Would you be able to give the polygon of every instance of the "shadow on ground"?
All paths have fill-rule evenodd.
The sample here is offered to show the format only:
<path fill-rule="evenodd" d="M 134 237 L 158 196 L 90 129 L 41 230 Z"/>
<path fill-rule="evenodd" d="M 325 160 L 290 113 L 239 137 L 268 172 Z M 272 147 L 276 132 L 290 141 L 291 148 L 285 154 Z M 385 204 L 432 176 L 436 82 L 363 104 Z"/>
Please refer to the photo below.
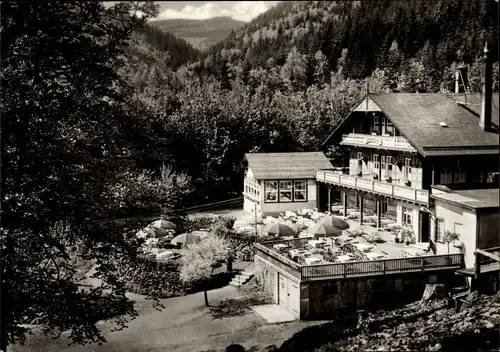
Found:
<path fill-rule="evenodd" d="M 237 273 L 235 272 L 221 272 L 223 273 L 214 274 L 208 283 L 209 284 L 199 283 L 193 285 L 190 289 L 186 291 L 186 294 L 191 294 L 201 292 L 205 290 L 205 289 L 210 290 L 218 289 L 227 286 L 232 279 Z"/>
<path fill-rule="evenodd" d="M 308 327 L 295 334 L 288 340 L 284 342 L 278 350 L 281 352 L 304 352 L 313 351 L 323 345 L 335 340 L 349 336 L 355 335 L 356 330 L 357 318 L 357 314 L 346 314 L 334 316 L 331 322 L 321 325 Z"/>

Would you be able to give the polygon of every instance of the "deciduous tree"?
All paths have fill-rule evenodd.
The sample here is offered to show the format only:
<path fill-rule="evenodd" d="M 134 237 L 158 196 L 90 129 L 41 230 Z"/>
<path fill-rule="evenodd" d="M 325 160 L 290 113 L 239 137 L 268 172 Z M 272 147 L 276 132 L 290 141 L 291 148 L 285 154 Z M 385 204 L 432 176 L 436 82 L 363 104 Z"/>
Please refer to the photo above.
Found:
<path fill-rule="evenodd" d="M 222 262 L 226 261 L 230 250 L 230 246 L 228 242 L 214 234 L 210 234 L 210 235 L 198 243 L 188 245 L 182 252 L 180 275 L 181 279 L 185 282 L 202 282 L 204 285 L 204 294 L 205 306 L 209 306 L 207 291 L 207 286 L 215 268 L 220 267 Z"/>

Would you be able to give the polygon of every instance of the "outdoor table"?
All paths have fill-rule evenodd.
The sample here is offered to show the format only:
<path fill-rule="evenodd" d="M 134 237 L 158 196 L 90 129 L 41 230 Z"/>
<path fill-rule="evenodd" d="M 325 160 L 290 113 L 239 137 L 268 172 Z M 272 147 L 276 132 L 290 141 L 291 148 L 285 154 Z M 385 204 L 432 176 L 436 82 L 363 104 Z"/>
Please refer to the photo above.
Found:
<path fill-rule="evenodd" d="M 367 244 L 361 243 L 356 243 L 352 245 L 360 251 L 363 252 L 371 251 L 374 247 L 375 246 Z"/>
<path fill-rule="evenodd" d="M 353 257 L 349 255 L 341 255 L 336 258 L 337 260 L 338 261 L 342 263 L 346 262 L 354 260 L 353 259 Z"/>
<path fill-rule="evenodd" d="M 416 243 L 411 245 L 411 247 L 413 247 L 423 251 L 427 251 L 429 248 L 429 243 L 427 242 L 422 242 L 420 243 Z"/>
<path fill-rule="evenodd" d="M 276 250 L 280 251 L 289 249 L 290 247 L 288 245 L 284 244 L 277 244 L 273 246 L 273 249 Z"/>
<path fill-rule="evenodd" d="M 303 259 L 306 265 L 322 264 L 322 257 L 314 256 Z"/>
<path fill-rule="evenodd" d="M 420 249 L 416 248 L 406 247 L 403 251 L 402 249 L 403 255 L 404 257 L 406 253 L 407 258 L 408 257 L 412 257 L 421 256 L 426 254 L 426 252 Z"/>
<path fill-rule="evenodd" d="M 368 257 L 369 260 L 375 260 L 385 258 L 385 255 L 382 254 L 377 252 L 368 252 L 370 253 L 366 253 L 365 256 Z"/>

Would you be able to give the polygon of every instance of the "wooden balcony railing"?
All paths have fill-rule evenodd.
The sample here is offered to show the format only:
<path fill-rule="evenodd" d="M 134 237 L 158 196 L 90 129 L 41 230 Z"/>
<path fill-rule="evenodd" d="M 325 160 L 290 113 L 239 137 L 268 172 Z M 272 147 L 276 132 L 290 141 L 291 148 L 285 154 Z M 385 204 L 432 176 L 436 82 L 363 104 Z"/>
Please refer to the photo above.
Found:
<path fill-rule="evenodd" d="M 280 243 L 286 244 L 293 248 L 303 248 L 309 239 L 296 239 L 292 240 L 287 240 L 258 243 L 255 244 L 256 249 L 269 257 L 267 259 L 280 266 L 286 271 L 293 274 L 302 281 L 321 280 L 391 274 L 399 273 L 422 272 L 450 269 L 461 269 L 463 266 L 463 253 L 440 255 L 436 255 L 406 258 L 384 259 L 373 261 L 362 261 L 343 263 L 333 263 L 314 265 L 300 265 L 294 262 L 283 255 L 271 249 L 273 245 Z"/>
<path fill-rule="evenodd" d="M 412 152 L 416 152 L 415 148 L 403 137 L 373 135 L 353 133 L 342 136 L 342 140 L 340 144 L 344 145 L 363 146 L 372 147 L 382 149 L 391 149 L 408 151 Z"/>
<path fill-rule="evenodd" d="M 385 259 L 374 261 L 364 261 L 348 263 L 340 263 L 305 266 L 301 267 L 301 281 L 314 280 L 320 280 L 353 277 L 415 272 L 440 270 L 447 269 L 460 269 L 462 266 L 462 260 L 463 254 L 451 254 L 449 255 L 427 256 L 407 258 Z"/>
<path fill-rule="evenodd" d="M 316 180 L 319 181 L 338 185 L 351 187 L 380 194 L 394 197 L 415 202 L 427 206 L 429 205 L 429 192 L 426 190 L 412 188 L 399 185 L 395 185 L 381 181 L 377 181 L 351 175 L 342 174 L 331 171 L 321 170 L 316 170 Z"/>

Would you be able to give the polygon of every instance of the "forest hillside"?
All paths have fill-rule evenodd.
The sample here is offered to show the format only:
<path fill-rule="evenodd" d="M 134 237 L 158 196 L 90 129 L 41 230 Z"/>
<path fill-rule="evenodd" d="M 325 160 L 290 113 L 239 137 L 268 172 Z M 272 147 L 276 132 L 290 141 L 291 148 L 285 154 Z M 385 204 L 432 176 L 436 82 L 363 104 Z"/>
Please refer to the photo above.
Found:
<path fill-rule="evenodd" d="M 240 29 L 245 23 L 240 21 L 235 20 L 229 17 L 218 17 L 204 20 L 178 19 L 158 20 L 150 21 L 150 25 L 165 31 L 172 33 L 181 38 L 184 39 L 196 48 L 200 50 L 205 50 L 226 39 L 232 32 Z"/>
<path fill-rule="evenodd" d="M 155 169 L 164 161 L 191 175 L 195 181 L 198 196 L 209 198 L 225 198 L 241 194 L 242 178 L 240 163 L 246 152 L 285 152 L 321 150 L 323 141 L 363 95 L 368 81 L 371 92 L 448 92 L 453 90 L 455 70 L 460 65 L 468 66 L 470 89 L 479 92 L 484 48 L 486 40 L 494 58 L 498 58 L 498 3 L 493 0 L 473 0 L 402 1 L 385 0 L 381 1 L 313 1 L 280 3 L 241 28 L 205 53 L 199 53 L 193 49 L 181 51 L 164 50 L 147 39 L 131 47 L 132 52 L 148 52 L 148 61 L 132 55 L 123 76 L 133 84 L 134 103 L 148 111 L 147 123 L 154 125 L 154 150 L 148 158 L 149 167 Z M 498 91 L 498 59 L 494 64 L 494 90 Z"/>

